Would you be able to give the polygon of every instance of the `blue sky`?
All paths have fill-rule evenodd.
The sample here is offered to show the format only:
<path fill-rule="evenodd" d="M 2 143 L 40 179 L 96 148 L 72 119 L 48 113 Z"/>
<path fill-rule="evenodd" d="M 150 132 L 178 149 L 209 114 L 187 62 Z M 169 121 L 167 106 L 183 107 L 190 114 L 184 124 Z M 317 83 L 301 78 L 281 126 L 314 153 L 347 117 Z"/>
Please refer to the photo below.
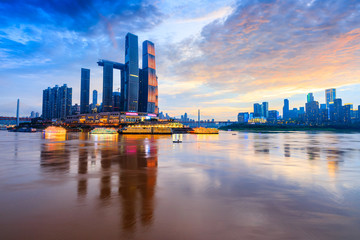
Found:
<path fill-rule="evenodd" d="M 29 115 L 32 110 L 41 112 L 42 90 L 50 86 L 66 84 L 73 88 L 73 103 L 79 103 L 80 67 L 91 68 L 91 90 L 96 89 L 102 94 L 102 68 L 95 63 L 100 58 L 124 62 L 124 38 L 127 31 L 139 35 L 139 43 L 147 39 L 155 43 L 159 92 L 159 109 L 175 117 L 185 113 L 195 116 L 199 107 L 204 118 L 214 118 L 220 120 L 235 119 L 238 112 L 250 111 L 254 102 L 269 101 L 269 109 L 281 110 L 284 97 L 290 99 L 290 107 L 304 106 L 307 92 L 314 92 L 315 100 L 324 103 L 324 88 L 337 88 L 337 96 L 342 98 L 344 103 L 360 104 L 360 80 L 360 1 L 304 0 L 292 1 L 278 0 L 256 1 L 122 1 L 0 1 L 0 116 L 15 116 L 16 98 L 21 98 L 21 115 Z M 119 73 L 114 73 L 114 89 L 119 88 Z"/>

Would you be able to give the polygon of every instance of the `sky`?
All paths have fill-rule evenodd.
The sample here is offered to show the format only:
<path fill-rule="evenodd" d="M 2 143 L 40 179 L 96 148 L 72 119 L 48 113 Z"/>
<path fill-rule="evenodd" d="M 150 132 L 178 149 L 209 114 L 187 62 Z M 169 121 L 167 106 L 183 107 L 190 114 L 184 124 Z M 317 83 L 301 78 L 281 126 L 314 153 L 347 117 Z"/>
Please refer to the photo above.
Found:
<path fill-rule="evenodd" d="M 325 88 L 337 88 L 337 98 L 342 98 L 344 103 L 353 103 L 355 110 L 360 103 L 360 0 L 227 0 L 219 1 L 209 0 L 189 1 L 155 0 L 151 1 L 51 0 L 42 1 L 0 0 L 0 116 L 15 116 L 17 98 L 20 99 L 20 116 L 29 116 L 31 111 L 41 112 L 43 88 L 66 84 L 73 89 L 73 104 L 80 102 L 80 68 L 87 68 L 91 70 L 90 90 L 97 89 L 101 100 L 102 84 L 102 68 L 97 65 L 98 58 L 124 62 L 125 34 L 130 32 L 139 36 L 139 51 L 144 40 L 150 40 L 155 44 L 160 110 L 176 117 L 187 112 L 189 116 L 195 118 L 197 110 L 201 110 L 202 119 L 236 120 L 238 112 L 251 111 L 254 103 L 269 102 L 269 110 L 277 110 L 282 114 L 283 98 L 289 98 L 291 108 L 304 106 L 307 93 L 312 92 L 319 103 L 325 103 Z M 120 73 L 114 70 L 114 92 L 120 85 Z"/>

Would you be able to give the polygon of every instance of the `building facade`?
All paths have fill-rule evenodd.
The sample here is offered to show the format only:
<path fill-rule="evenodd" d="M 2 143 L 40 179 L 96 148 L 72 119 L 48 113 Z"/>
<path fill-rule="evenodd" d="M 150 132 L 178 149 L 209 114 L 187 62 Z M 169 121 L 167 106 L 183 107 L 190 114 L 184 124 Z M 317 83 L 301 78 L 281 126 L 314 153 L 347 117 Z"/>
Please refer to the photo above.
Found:
<path fill-rule="evenodd" d="M 90 92 L 90 69 L 81 68 L 81 85 L 80 104 L 80 113 L 89 113 L 90 108 L 89 104 Z"/>
<path fill-rule="evenodd" d="M 60 88 L 57 84 L 55 87 L 43 90 L 43 97 L 42 116 L 43 118 L 48 120 L 53 119 L 63 119 L 70 115 L 71 115 L 72 95 L 72 88 L 68 88 L 66 84 L 65 84 L 61 87 Z"/>

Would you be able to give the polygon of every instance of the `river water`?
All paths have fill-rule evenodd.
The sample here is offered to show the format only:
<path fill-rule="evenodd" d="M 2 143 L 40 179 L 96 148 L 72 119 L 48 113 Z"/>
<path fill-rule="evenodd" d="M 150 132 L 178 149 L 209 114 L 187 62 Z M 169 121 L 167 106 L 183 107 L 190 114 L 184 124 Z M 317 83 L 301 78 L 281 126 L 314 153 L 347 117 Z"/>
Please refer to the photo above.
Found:
<path fill-rule="evenodd" d="M 40 133 L 14 133 L 1 131 L 0 139 L 0 239 L 327 239 L 360 239 L 360 134 L 290 132 L 286 133 L 268 133 L 222 132 L 218 135 L 183 135 L 183 143 L 173 143 L 171 136 L 149 135 L 130 135 L 124 136 L 71 133 L 64 135 L 44 135 Z"/>

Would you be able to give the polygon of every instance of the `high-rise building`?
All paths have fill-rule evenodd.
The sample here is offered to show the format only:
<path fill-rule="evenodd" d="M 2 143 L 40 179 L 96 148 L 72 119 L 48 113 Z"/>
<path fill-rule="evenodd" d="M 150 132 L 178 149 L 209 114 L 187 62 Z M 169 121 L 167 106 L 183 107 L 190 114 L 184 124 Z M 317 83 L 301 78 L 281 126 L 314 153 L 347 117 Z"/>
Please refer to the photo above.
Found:
<path fill-rule="evenodd" d="M 139 99 L 139 75 L 138 52 L 138 38 L 135 34 L 127 33 L 125 40 L 125 71 L 121 71 L 121 91 L 123 110 L 126 111 L 138 111 Z"/>
<path fill-rule="evenodd" d="M 329 109 L 329 104 L 330 102 L 334 102 L 334 101 L 336 98 L 336 89 L 332 88 L 333 89 L 326 89 L 325 91 L 326 107 L 327 108 Z"/>
<path fill-rule="evenodd" d="M 262 108 L 262 117 L 267 118 L 268 118 L 268 102 L 263 102 L 261 106 Z"/>
<path fill-rule="evenodd" d="M 103 71 L 103 99 L 102 101 L 103 107 L 102 111 L 105 112 L 111 112 L 112 110 L 112 103 L 113 83 L 113 64 L 114 63 L 106 61 L 108 62 L 104 62 Z"/>
<path fill-rule="evenodd" d="M 153 43 L 149 41 L 143 41 L 143 59 L 142 64 L 143 64 L 140 76 L 139 89 L 139 112 L 146 112 L 151 113 L 158 114 L 158 86 L 156 73 L 155 52 L 155 48 Z"/>
<path fill-rule="evenodd" d="M 308 93 L 307 97 L 307 101 L 308 103 L 314 101 L 314 98 L 313 93 Z"/>
<path fill-rule="evenodd" d="M 345 104 L 343 107 L 342 111 L 343 113 L 343 119 L 342 119 L 345 124 L 347 124 L 351 123 L 351 118 L 352 104 Z"/>
<path fill-rule="evenodd" d="M 334 99 L 334 112 L 333 121 L 337 123 L 342 123 L 343 121 L 343 114 L 342 99 L 338 98 L 339 99 Z"/>
<path fill-rule="evenodd" d="M 262 117 L 262 108 L 260 104 L 259 103 L 255 103 L 254 106 L 254 113 L 253 117 L 255 118 L 259 118 Z"/>
<path fill-rule="evenodd" d="M 238 113 L 238 122 L 241 123 L 247 123 L 249 119 L 249 113 L 247 112 L 240 112 L 242 113 Z"/>
<path fill-rule="evenodd" d="M 327 104 L 320 104 L 320 109 L 327 109 Z"/>
<path fill-rule="evenodd" d="M 316 101 L 309 101 L 311 102 L 307 102 L 305 106 L 306 108 L 306 121 L 308 124 L 315 125 L 319 123 L 320 121 L 319 116 L 319 103 Z"/>
<path fill-rule="evenodd" d="M 288 99 L 284 99 L 283 114 L 283 118 L 284 120 L 288 120 L 289 118 L 289 101 Z"/>
<path fill-rule="evenodd" d="M 97 90 L 93 90 L 93 96 L 92 94 L 93 99 L 92 103 L 94 106 L 95 107 L 98 103 L 97 99 L 98 101 L 98 94 Z"/>
<path fill-rule="evenodd" d="M 53 119 L 64 118 L 69 115 L 71 114 L 72 94 L 72 88 L 68 88 L 66 84 L 65 83 L 62 87 L 58 87 L 58 85 L 52 88 L 45 89 L 43 92 L 43 103 L 42 110 L 43 108 L 42 117 L 45 119 Z"/>
<path fill-rule="evenodd" d="M 80 114 L 89 113 L 90 108 L 89 104 L 90 92 L 90 69 L 81 68 L 81 85 L 80 104 Z"/>

